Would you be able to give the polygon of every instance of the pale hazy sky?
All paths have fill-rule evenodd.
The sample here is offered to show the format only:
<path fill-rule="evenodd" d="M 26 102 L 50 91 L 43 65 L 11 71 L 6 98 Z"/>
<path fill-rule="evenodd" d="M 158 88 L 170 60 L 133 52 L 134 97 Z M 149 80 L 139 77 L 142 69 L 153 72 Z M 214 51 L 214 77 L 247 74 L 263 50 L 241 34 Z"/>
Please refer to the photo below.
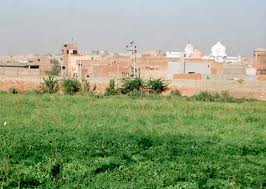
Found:
<path fill-rule="evenodd" d="M 228 48 L 232 54 L 252 54 L 253 49 L 257 47 L 266 47 L 266 0 L 0 0 L 0 54 L 27 53 L 37 53 L 58 52 L 63 44 L 71 41 L 72 37 L 75 37 L 81 49 L 86 50 L 102 50 L 123 51 L 126 44 L 134 39 L 141 50 L 159 49 L 175 51 L 182 51 L 187 42 L 191 42 L 198 48 L 208 53 L 212 45 L 218 41 L 222 41 Z"/>

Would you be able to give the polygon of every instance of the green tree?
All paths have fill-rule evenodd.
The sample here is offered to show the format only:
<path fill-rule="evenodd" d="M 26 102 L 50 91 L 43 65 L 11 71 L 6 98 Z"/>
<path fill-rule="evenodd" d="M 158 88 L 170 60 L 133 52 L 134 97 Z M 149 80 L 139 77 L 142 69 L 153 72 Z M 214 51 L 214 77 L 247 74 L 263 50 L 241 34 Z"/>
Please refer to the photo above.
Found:
<path fill-rule="evenodd" d="M 53 65 L 52 69 L 49 71 L 48 70 L 48 75 L 55 76 L 59 76 L 60 70 L 60 64 L 58 60 L 54 58 L 51 60 L 51 61 Z"/>

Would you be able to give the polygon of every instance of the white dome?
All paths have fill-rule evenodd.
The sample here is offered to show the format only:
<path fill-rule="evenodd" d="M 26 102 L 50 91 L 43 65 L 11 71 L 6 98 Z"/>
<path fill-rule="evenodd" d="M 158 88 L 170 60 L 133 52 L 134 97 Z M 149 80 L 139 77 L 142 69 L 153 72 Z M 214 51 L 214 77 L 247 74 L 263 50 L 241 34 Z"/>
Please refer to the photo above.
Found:
<path fill-rule="evenodd" d="M 187 44 L 186 48 L 185 49 L 185 53 L 186 57 L 189 57 L 192 53 L 193 55 L 194 50 L 194 46 L 191 44 Z"/>
<path fill-rule="evenodd" d="M 223 57 L 223 58 L 227 56 L 226 52 L 226 48 L 225 46 L 220 43 L 222 42 L 218 42 L 217 44 L 213 46 L 211 50 L 212 52 L 212 56 L 216 58 L 217 57 Z"/>

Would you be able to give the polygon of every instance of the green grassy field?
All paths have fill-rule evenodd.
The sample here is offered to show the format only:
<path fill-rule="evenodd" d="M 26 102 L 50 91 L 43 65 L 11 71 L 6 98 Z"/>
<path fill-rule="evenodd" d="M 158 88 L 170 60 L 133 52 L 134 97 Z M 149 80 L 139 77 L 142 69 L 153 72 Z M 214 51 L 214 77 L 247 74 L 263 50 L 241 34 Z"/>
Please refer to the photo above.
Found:
<path fill-rule="evenodd" d="M 216 103 L 187 101 L 179 97 L 146 97 L 142 99 L 134 99 L 120 96 L 99 98 L 91 96 L 78 96 L 21 94 L 15 95 L 0 93 L 0 188 L 266 188 L 266 102 Z"/>

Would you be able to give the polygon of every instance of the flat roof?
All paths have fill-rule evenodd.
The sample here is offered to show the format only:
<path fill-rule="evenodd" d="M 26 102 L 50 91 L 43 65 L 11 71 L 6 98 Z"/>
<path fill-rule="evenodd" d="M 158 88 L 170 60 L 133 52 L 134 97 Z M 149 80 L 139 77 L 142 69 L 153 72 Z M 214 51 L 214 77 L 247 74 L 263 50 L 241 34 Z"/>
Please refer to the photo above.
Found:
<path fill-rule="evenodd" d="M 36 64 L 26 63 L 18 63 L 20 62 L 16 63 L 18 62 L 14 63 L 1 63 L 0 61 L 0 67 L 23 67 L 21 68 L 25 67 L 24 68 L 31 66 L 40 66 Z"/>
<path fill-rule="evenodd" d="M 262 48 L 259 48 L 255 49 L 255 52 L 266 52 L 266 49 Z"/>

